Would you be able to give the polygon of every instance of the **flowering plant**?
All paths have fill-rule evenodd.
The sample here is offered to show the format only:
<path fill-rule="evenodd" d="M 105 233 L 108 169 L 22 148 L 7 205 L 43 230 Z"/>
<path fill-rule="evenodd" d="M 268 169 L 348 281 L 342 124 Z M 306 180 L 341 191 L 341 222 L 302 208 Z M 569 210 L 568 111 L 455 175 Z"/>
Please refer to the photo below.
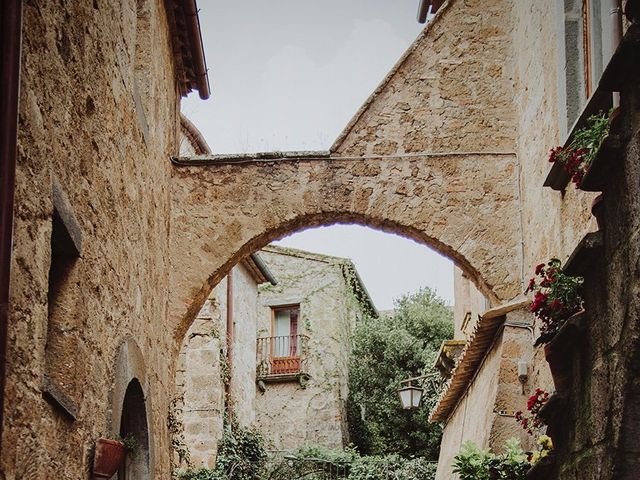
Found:
<path fill-rule="evenodd" d="M 541 435 L 537 441 L 538 450 L 535 451 L 528 455 L 528 461 L 533 464 L 544 458 L 548 456 L 553 449 L 553 444 L 552 440 L 549 436 L 545 435 Z"/>
<path fill-rule="evenodd" d="M 609 115 L 603 113 L 590 116 L 587 120 L 587 126 L 575 132 L 570 144 L 566 147 L 559 146 L 551 149 L 549 156 L 549 162 L 553 163 L 557 162 L 561 164 L 566 172 L 570 175 L 573 182 L 579 187 L 587 170 L 594 158 L 604 139 L 609 134 Z"/>
<path fill-rule="evenodd" d="M 570 276 L 563 273 L 560 259 L 553 258 L 546 264 L 538 264 L 535 269 L 535 277 L 531 278 L 525 293 L 534 292 L 534 299 L 530 306 L 530 310 L 541 322 L 541 337 L 536 341 L 536 345 L 549 342 L 561 327 L 565 320 L 582 308 L 583 301 L 580 293 L 580 289 L 584 281 L 583 277 Z"/>
<path fill-rule="evenodd" d="M 529 415 L 525 414 L 521 411 L 516 412 L 515 415 L 516 421 L 531 435 L 535 435 L 546 425 L 543 420 L 539 417 L 539 412 L 547 401 L 549 397 L 549 393 L 539 388 L 537 388 L 534 394 L 528 398 L 527 409 L 530 413 Z"/>

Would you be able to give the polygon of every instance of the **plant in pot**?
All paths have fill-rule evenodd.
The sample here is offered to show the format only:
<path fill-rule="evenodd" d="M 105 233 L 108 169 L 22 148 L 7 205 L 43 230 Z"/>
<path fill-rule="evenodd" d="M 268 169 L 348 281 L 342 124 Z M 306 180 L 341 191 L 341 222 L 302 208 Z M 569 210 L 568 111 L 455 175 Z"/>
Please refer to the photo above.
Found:
<path fill-rule="evenodd" d="M 99 478 L 111 478 L 124 463 L 127 454 L 134 456 L 137 449 L 137 441 L 131 434 L 123 438 L 119 436 L 112 438 L 101 437 L 96 440 L 95 447 L 93 467 L 93 476 Z"/>
<path fill-rule="evenodd" d="M 557 391 L 562 392 L 568 387 L 570 370 L 564 349 L 553 341 L 560 329 L 570 317 L 582 310 L 583 302 L 580 292 L 584 279 L 580 277 L 567 275 L 562 270 L 562 265 L 559 259 L 553 258 L 547 263 L 536 266 L 535 277 L 531 279 L 525 293 L 534 292 L 534 299 L 530 306 L 530 310 L 541 322 L 541 336 L 535 341 L 535 346 L 544 344 L 546 360 L 549 364 Z"/>
<path fill-rule="evenodd" d="M 570 144 L 566 147 L 559 146 L 552 149 L 549 155 L 549 162 L 561 164 L 577 188 L 580 188 L 581 183 L 592 162 L 601 146 L 603 141 L 609 133 L 610 121 L 610 114 L 602 113 L 590 116 L 587 120 L 587 126 L 577 130 L 574 134 Z"/>

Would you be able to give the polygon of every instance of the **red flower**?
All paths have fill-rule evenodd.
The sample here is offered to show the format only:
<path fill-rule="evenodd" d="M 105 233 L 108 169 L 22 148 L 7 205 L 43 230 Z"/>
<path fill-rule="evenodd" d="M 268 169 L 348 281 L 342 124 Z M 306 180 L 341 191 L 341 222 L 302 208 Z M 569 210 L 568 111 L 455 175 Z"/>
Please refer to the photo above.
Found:
<path fill-rule="evenodd" d="M 564 149 L 562 146 L 560 146 L 550 149 L 549 160 L 550 163 L 554 163 L 560 159 L 564 151 Z"/>
<path fill-rule="evenodd" d="M 540 264 L 535 267 L 535 273 L 536 275 L 540 275 L 542 272 L 546 264 L 544 263 Z"/>

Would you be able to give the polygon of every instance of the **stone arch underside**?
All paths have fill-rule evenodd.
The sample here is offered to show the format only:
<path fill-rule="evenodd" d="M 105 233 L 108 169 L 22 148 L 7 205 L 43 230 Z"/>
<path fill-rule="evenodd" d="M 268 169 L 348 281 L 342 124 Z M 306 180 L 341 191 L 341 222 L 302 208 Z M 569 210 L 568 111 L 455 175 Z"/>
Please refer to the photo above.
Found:
<path fill-rule="evenodd" d="M 515 155 L 516 137 L 511 43 L 512 3 L 508 0 L 448 0 L 356 114 L 328 152 L 274 155 L 270 158 L 202 156 L 174 163 L 171 189 L 172 201 L 171 231 L 172 255 L 170 322 L 177 345 L 212 287 L 242 258 L 276 238 L 310 226 L 353 222 L 393 232 L 415 239 L 452 258 L 494 303 L 510 299 L 521 293 L 522 241 L 519 202 L 519 164 Z"/>

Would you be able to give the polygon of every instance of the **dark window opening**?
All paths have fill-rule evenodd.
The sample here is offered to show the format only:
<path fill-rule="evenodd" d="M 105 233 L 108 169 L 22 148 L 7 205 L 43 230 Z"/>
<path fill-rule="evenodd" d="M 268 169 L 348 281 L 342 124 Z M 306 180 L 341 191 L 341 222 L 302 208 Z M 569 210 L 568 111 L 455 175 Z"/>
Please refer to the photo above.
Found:
<path fill-rule="evenodd" d="M 145 402 L 144 393 L 138 379 L 133 379 L 129 384 L 126 391 L 123 405 L 120 428 L 120 434 L 122 438 L 131 437 L 135 439 L 136 448 L 134 453 L 128 453 L 124 467 L 118 473 L 118 480 L 147 480 L 151 478 L 150 467 L 149 435 Z"/>

